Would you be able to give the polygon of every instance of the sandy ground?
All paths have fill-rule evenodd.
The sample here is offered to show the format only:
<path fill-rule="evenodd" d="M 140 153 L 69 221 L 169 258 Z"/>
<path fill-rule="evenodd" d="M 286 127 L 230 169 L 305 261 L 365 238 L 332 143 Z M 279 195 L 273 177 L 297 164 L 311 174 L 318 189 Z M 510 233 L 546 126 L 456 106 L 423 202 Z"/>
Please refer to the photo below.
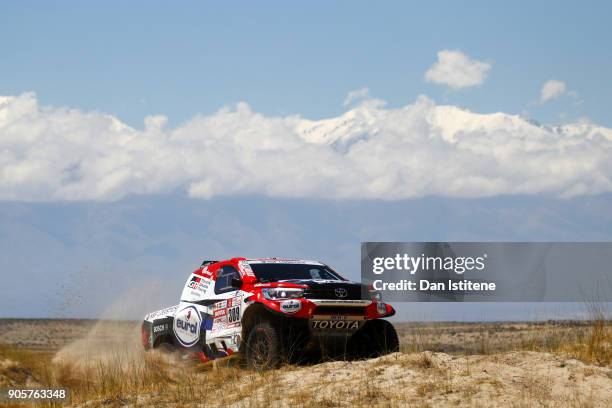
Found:
<path fill-rule="evenodd" d="M 377 359 L 355 362 L 330 362 L 307 368 L 282 373 L 272 385 L 259 388 L 255 395 L 262 401 L 266 399 L 266 394 L 272 392 L 282 396 L 277 402 L 281 405 L 299 404 L 313 395 L 317 404 L 330 406 L 373 405 L 384 405 L 400 406 L 410 404 L 454 407 L 460 406 L 567 406 L 571 402 L 576 406 L 612 406 L 612 372 L 610 368 L 592 367 L 575 360 L 567 360 L 547 353 L 525 352 L 512 352 L 489 356 L 454 356 L 443 353 L 422 352 L 413 354 L 397 353 Z M 240 406 L 246 401 L 238 401 L 233 405 Z"/>

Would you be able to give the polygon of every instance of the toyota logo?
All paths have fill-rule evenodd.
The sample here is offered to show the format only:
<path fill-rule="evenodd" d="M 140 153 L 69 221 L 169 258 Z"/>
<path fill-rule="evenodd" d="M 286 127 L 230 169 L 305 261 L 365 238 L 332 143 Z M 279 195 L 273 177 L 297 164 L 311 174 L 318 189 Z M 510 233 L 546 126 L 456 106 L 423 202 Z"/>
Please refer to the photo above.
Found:
<path fill-rule="evenodd" d="M 345 298 L 347 295 L 347 290 L 344 288 L 336 288 L 335 291 L 336 296 L 339 298 Z"/>

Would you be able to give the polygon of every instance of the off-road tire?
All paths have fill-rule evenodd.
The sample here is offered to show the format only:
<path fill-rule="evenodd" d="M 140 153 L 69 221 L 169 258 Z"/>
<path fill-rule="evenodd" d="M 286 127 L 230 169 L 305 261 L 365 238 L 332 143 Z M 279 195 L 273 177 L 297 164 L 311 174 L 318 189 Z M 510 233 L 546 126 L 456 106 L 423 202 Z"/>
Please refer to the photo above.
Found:
<path fill-rule="evenodd" d="M 351 337 L 347 346 L 347 351 L 350 358 L 357 359 L 370 358 L 377 357 L 399 351 L 399 340 L 396 331 L 392 324 L 385 320 L 376 319 L 367 321 L 363 327 Z"/>
<path fill-rule="evenodd" d="M 253 327 L 249 333 L 246 344 L 245 351 L 246 362 L 248 367 L 255 370 L 263 370 L 277 368 L 280 364 L 282 360 L 282 347 L 278 328 L 269 322 L 265 321 L 257 324 Z"/>
<path fill-rule="evenodd" d="M 175 345 L 170 342 L 162 340 L 155 345 L 153 349 L 157 351 L 165 354 L 169 354 L 174 353 L 178 351 L 178 349 Z"/>

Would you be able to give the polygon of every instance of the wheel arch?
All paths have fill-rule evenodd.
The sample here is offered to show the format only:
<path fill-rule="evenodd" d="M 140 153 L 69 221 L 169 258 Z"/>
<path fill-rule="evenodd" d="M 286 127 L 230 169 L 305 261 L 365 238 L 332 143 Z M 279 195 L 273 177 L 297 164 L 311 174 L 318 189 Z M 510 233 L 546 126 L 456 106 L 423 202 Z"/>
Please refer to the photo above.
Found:
<path fill-rule="evenodd" d="M 308 327 L 308 319 L 300 318 L 289 316 L 266 307 L 266 305 L 261 303 L 253 303 L 244 312 L 242 319 L 242 337 L 243 341 L 241 342 L 240 351 L 244 351 L 247 339 L 253 327 L 262 322 L 267 322 L 274 326 L 278 331 L 281 337 L 282 345 L 287 351 L 293 351 L 300 342 L 306 343 L 310 338 L 310 333 Z"/>
<path fill-rule="evenodd" d="M 241 351 L 243 351 L 246 341 L 251 330 L 254 326 L 263 321 L 267 321 L 273 324 L 275 324 L 281 317 L 271 311 L 261 303 L 253 303 L 246 308 L 241 319 L 242 326 L 241 337 L 242 339 L 240 347 Z"/>
<path fill-rule="evenodd" d="M 154 349 L 159 347 L 164 344 L 175 346 L 175 344 L 174 337 L 170 334 L 165 334 L 163 335 L 158 336 L 154 339 L 153 346 Z"/>

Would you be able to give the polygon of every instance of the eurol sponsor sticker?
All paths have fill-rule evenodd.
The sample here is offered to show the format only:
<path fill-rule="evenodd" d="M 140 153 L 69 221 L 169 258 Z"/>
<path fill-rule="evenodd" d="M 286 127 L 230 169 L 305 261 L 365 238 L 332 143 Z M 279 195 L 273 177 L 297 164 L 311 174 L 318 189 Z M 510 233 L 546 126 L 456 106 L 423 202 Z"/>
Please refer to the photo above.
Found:
<path fill-rule="evenodd" d="M 174 333 L 181 344 L 186 347 L 191 347 L 198 342 L 200 335 L 201 317 L 197 309 L 193 306 L 188 306 L 179 311 L 174 318 L 174 323 L 173 327 Z"/>
<path fill-rule="evenodd" d="M 280 303 L 280 309 L 285 313 L 291 314 L 295 313 L 301 309 L 301 302 L 297 300 L 285 300 Z"/>

